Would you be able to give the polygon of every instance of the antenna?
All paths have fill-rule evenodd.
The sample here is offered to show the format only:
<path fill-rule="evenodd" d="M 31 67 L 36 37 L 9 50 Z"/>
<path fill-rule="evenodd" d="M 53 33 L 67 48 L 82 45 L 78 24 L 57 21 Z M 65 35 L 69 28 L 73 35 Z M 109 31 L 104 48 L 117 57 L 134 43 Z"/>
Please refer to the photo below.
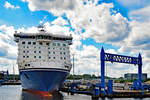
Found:
<path fill-rule="evenodd" d="M 74 55 L 76 54 L 73 54 L 73 83 L 74 81 Z"/>
<path fill-rule="evenodd" d="M 38 31 L 41 32 L 45 32 L 45 26 L 41 24 L 41 25 L 38 26 Z"/>
<path fill-rule="evenodd" d="M 13 64 L 13 80 L 15 83 L 15 69 Z"/>

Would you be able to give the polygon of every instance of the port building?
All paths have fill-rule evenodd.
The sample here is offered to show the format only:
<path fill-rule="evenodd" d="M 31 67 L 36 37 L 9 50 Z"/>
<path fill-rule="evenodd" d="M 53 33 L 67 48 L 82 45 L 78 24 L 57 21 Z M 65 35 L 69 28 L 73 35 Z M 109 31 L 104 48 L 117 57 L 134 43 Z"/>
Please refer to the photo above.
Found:
<path fill-rule="evenodd" d="M 134 73 L 126 73 L 125 75 L 124 73 L 124 78 L 129 80 L 133 80 L 138 79 L 138 74 Z M 143 73 L 142 76 L 142 80 L 146 80 L 147 78 L 147 73 Z"/>

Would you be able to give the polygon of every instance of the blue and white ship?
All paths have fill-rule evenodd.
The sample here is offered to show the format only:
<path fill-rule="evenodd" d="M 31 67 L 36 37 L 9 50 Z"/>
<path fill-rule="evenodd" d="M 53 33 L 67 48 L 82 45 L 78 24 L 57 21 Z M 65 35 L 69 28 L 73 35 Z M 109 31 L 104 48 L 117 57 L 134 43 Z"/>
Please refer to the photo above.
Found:
<path fill-rule="evenodd" d="M 35 34 L 36 33 L 19 33 L 15 32 L 14 36 L 15 38 L 15 42 L 17 42 L 18 46 L 18 57 L 17 61 L 20 74 L 21 86 L 22 84 L 23 89 L 34 90 L 44 91 L 49 92 L 57 90 L 60 86 L 65 80 L 67 76 L 70 72 L 72 66 L 71 64 L 69 47 L 72 43 L 72 36 L 57 35 L 51 34 L 53 33 L 48 33 L 44 30 L 43 26 L 41 26 L 39 32 Z"/>

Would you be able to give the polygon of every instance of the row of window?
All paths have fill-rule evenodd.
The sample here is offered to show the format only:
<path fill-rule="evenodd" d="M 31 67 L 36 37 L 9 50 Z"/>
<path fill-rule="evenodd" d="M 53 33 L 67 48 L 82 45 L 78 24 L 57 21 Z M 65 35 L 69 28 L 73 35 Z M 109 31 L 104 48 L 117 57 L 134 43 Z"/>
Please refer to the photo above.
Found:
<path fill-rule="evenodd" d="M 66 57 L 60 57 L 61 61 L 62 59 L 66 60 Z M 51 57 L 48 58 L 51 59 Z M 55 59 L 55 57 L 52 58 Z"/>
<path fill-rule="evenodd" d="M 60 50 L 65 50 L 65 48 L 60 48 Z M 49 46 L 48 49 L 51 49 Z M 53 50 L 55 49 L 54 47 Z"/>
<path fill-rule="evenodd" d="M 60 57 L 61 61 L 62 59 L 66 60 L 66 57 Z M 41 58 L 41 56 L 34 56 L 34 58 Z M 28 58 L 30 57 L 28 56 L 23 56 L 24 59 L 25 57 Z M 51 59 L 51 57 L 48 58 Z M 55 59 L 55 57 L 52 58 Z"/>
<path fill-rule="evenodd" d="M 58 45 L 56 46 L 61 46 L 61 43 L 54 43 L 51 45 L 55 46 Z M 27 42 L 27 44 L 32 45 L 30 44 L 36 45 L 36 42 Z M 64 43 L 63 42 L 62 46 L 66 47 L 66 44 Z M 43 43 L 41 42 L 39 42 L 39 45 L 43 45 Z M 24 42 L 23 40 L 22 44 L 26 44 L 25 40 Z M 51 43 L 47 43 L 45 44 L 49 46 L 50 44 Z"/>
<path fill-rule="evenodd" d="M 65 48 L 60 48 L 60 50 L 65 50 Z M 55 49 L 53 46 L 53 51 Z M 48 49 L 51 49 L 49 46 Z M 25 48 L 25 47 L 26 46 L 22 47 Z M 28 45 L 27 48 L 29 48 Z M 36 48 L 36 46 L 33 47 Z M 41 48 L 40 46 L 39 49 Z"/>
<path fill-rule="evenodd" d="M 67 54 L 64 52 L 60 52 L 60 54 L 65 54 L 63 55 Z M 51 54 L 50 50 L 48 53 Z M 22 52 L 25 53 L 25 51 Z M 29 53 L 29 51 L 26 52 Z M 33 52 L 36 53 L 36 51 Z M 41 53 L 41 51 L 38 52 Z M 55 52 L 52 53 L 55 54 Z"/>

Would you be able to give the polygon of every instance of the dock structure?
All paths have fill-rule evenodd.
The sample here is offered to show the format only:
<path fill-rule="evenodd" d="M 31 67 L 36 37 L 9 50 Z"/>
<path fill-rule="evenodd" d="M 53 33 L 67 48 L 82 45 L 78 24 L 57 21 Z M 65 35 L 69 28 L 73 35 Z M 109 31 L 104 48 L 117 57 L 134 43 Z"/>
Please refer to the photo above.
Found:
<path fill-rule="evenodd" d="M 89 95 L 94 99 L 101 98 L 106 98 L 104 97 L 111 98 L 141 98 L 150 97 L 150 92 L 146 90 L 144 91 L 144 95 L 142 91 L 143 90 L 116 90 L 110 91 L 111 90 L 113 89 L 110 89 L 109 91 L 109 87 L 106 89 L 105 90 L 105 91 L 107 95 L 104 95 L 104 94 L 100 92 L 100 84 L 95 84 L 92 88 L 86 89 L 78 88 L 80 87 L 76 86 L 81 84 L 74 84 L 70 83 L 72 84 L 65 87 L 60 88 L 59 91 L 65 92 L 72 95 L 76 94 L 80 94 Z"/>
<path fill-rule="evenodd" d="M 105 86 L 105 61 L 108 61 L 114 63 L 112 62 L 121 63 L 131 64 L 138 65 L 138 79 L 139 80 L 135 81 L 134 82 L 132 89 L 141 90 L 142 90 L 142 94 L 144 91 L 144 89 L 142 83 L 142 76 L 141 78 L 142 74 L 142 58 L 140 52 L 139 55 L 140 56 L 136 57 L 126 56 L 122 55 L 107 53 L 106 54 L 103 47 L 102 47 L 100 55 L 101 63 L 101 88 L 100 92 L 103 93 L 105 94 L 103 95 L 109 95 L 106 93 Z M 111 87 L 113 85 L 109 85 L 111 86 L 108 86 L 108 90 L 110 91 L 114 91 L 110 89 L 114 89 Z M 108 83 L 108 85 L 110 84 L 112 83 Z"/>
<path fill-rule="evenodd" d="M 101 67 L 101 83 L 95 84 L 93 85 L 91 89 L 83 90 L 78 89 L 77 84 L 73 84 L 67 88 L 60 89 L 62 90 L 60 91 L 67 92 L 72 94 L 76 93 L 90 95 L 94 98 L 104 97 L 115 98 L 115 97 L 119 98 L 123 97 L 123 98 L 127 97 L 127 98 L 131 97 L 132 99 L 133 97 L 135 98 L 150 97 L 150 85 L 144 84 L 143 85 L 142 78 L 142 58 L 140 52 L 138 56 L 139 57 L 134 57 L 121 55 L 108 53 L 105 53 L 103 46 L 100 53 Z M 105 78 L 105 62 L 107 61 L 111 62 L 122 63 L 138 65 L 138 80 L 134 81 L 132 86 L 127 90 L 113 90 L 113 80 L 108 80 L 107 85 L 106 87 Z"/>
<path fill-rule="evenodd" d="M 0 85 L 7 81 L 8 81 L 9 75 L 8 69 L 7 71 L 0 71 Z"/>

